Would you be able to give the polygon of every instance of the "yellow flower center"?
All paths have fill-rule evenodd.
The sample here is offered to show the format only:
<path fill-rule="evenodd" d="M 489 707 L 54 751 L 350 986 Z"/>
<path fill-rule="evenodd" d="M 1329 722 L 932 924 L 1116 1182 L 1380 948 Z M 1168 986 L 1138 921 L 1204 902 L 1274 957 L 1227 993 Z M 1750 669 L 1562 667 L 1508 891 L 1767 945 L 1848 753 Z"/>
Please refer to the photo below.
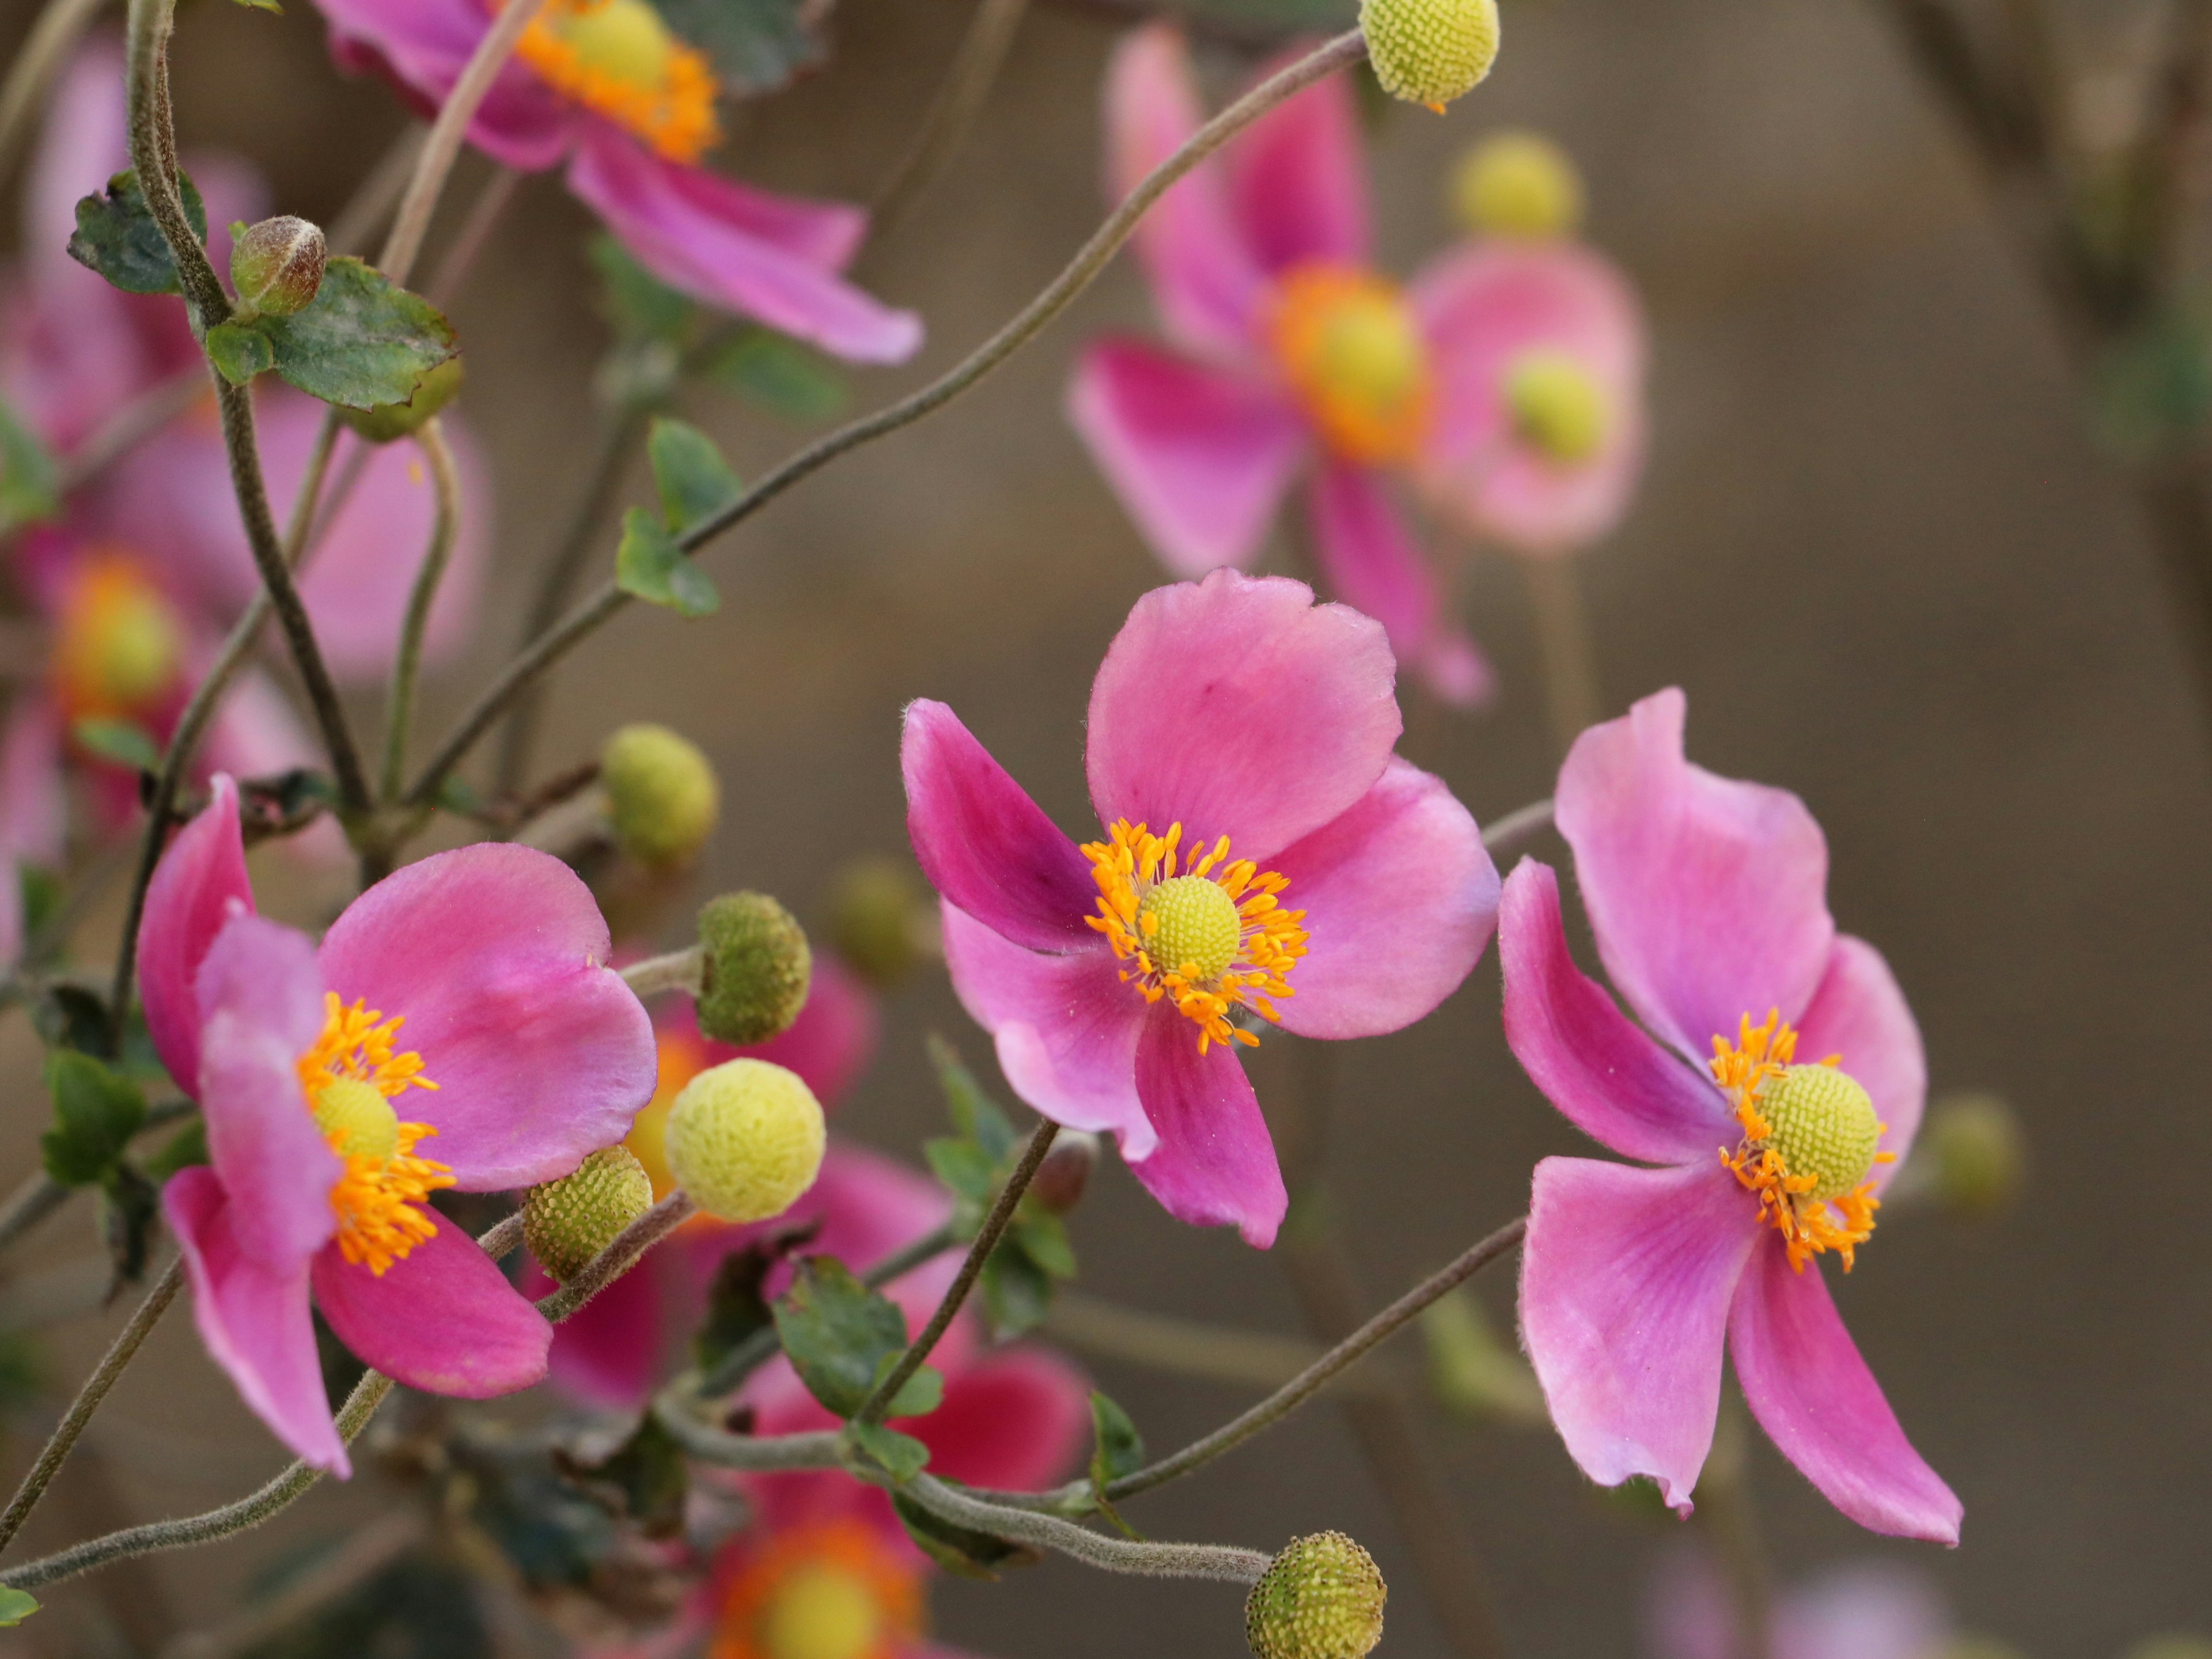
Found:
<path fill-rule="evenodd" d="M 1716 1035 L 1711 1071 L 1734 1108 L 1744 1134 L 1735 1150 L 1721 1149 L 1722 1161 L 1759 1201 L 1762 1219 L 1782 1233 L 1793 1268 L 1801 1271 L 1808 1257 L 1833 1249 L 1848 1273 L 1855 1264 L 1855 1251 L 1874 1231 L 1873 1212 L 1881 1206 L 1869 1177 L 1875 1164 L 1894 1161 L 1895 1153 L 1878 1149 L 1885 1129 L 1864 1087 L 1840 1068 L 1841 1055 L 1831 1055 L 1816 1065 L 1795 1064 L 1797 1033 L 1772 1011 L 1758 1027 L 1743 1015 L 1735 1042 Z"/>
<path fill-rule="evenodd" d="M 1509 368 L 1504 386 L 1505 401 L 1517 435 L 1547 458 L 1565 466 L 1587 463 L 1597 454 L 1609 434 L 1610 418 L 1602 391 L 1583 365 L 1565 352 L 1538 348 L 1522 356 Z"/>
<path fill-rule="evenodd" d="M 552 88 L 627 130 L 665 158 L 688 164 L 695 162 L 721 138 L 714 109 L 719 84 L 706 57 L 673 35 L 649 0 L 551 0 L 523 34 L 516 52 Z M 490 0 L 495 11 L 506 1 Z"/>
<path fill-rule="evenodd" d="M 1278 896 L 1289 883 L 1279 873 L 1261 873 L 1251 860 L 1228 861 L 1230 839 L 1223 836 L 1180 876 L 1176 871 L 1183 826 L 1175 823 L 1163 837 L 1121 819 L 1110 828 L 1109 840 L 1083 846 L 1101 896 L 1088 925 L 1105 936 L 1116 957 L 1133 964 L 1120 975 L 1153 1003 L 1167 997 L 1200 1028 L 1200 1053 L 1215 1041 L 1257 1047 L 1258 1036 L 1231 1024 L 1228 1014 L 1237 1006 L 1249 1007 L 1272 1023 L 1279 1018 L 1271 1000 L 1294 994 L 1286 977 L 1307 950 L 1303 912 L 1281 909 Z"/>
<path fill-rule="evenodd" d="M 111 551 L 96 556 L 72 575 L 63 597 L 54 661 L 59 696 L 72 718 L 119 718 L 143 712 L 174 687 L 182 672 L 184 631 L 171 603 L 131 555 Z"/>
<path fill-rule="evenodd" d="M 307 1104 L 327 1142 L 345 1165 L 329 1197 L 337 1224 L 337 1241 L 344 1259 L 380 1276 L 438 1231 L 426 1202 L 430 1191 L 456 1184 L 447 1165 L 412 1156 L 416 1143 L 437 1133 L 430 1125 L 401 1121 L 389 1102 L 410 1086 L 434 1091 L 438 1085 L 421 1074 L 424 1062 L 416 1051 L 395 1052 L 393 1040 L 404 1019 L 367 1010 L 362 1000 L 345 1006 L 334 993 L 325 993 L 325 1025 L 313 1045 L 299 1058 L 297 1067 Z"/>
<path fill-rule="evenodd" d="M 1368 465 L 1409 460 L 1425 432 L 1433 409 L 1434 390 L 1427 348 L 1410 306 L 1395 285 L 1370 271 L 1318 263 L 1295 267 L 1281 280 L 1267 323 L 1274 358 L 1329 449 L 1346 459 Z"/>
<path fill-rule="evenodd" d="M 708 1659 L 895 1659 L 911 1652 L 922 1635 L 923 1595 L 920 1570 L 900 1556 L 863 1521 L 845 1519 L 785 1532 L 769 1540 L 739 1572 L 726 1595 Z"/>

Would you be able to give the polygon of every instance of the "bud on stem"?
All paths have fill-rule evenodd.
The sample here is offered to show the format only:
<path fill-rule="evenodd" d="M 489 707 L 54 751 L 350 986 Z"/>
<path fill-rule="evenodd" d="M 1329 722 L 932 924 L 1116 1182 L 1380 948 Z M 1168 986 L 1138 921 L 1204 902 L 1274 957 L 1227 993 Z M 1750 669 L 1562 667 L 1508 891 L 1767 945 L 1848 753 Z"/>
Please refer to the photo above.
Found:
<path fill-rule="evenodd" d="M 278 216 L 249 226 L 234 225 L 230 270 L 240 303 L 249 312 L 281 317 L 297 313 L 313 301 L 320 288 L 328 255 L 323 232 L 313 223 L 292 216 Z"/>

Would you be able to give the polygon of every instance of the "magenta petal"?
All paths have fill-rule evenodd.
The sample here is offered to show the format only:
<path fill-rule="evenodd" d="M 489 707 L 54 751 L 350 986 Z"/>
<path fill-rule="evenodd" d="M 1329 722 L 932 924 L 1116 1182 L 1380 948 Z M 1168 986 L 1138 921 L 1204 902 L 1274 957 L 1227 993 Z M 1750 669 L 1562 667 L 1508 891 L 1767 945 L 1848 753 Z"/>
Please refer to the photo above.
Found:
<path fill-rule="evenodd" d="M 1040 1491 L 1066 1474 L 1090 1436 L 1089 1388 L 1081 1373 L 1066 1359 L 1045 1348 L 1024 1346 L 996 1352 L 949 1379 L 940 1409 L 908 1428 L 931 1449 L 931 1468 L 941 1477 L 976 1486 L 1018 1491 Z"/>
<path fill-rule="evenodd" d="M 660 1370 L 665 1344 L 661 1280 L 671 1260 L 665 1245 L 651 1251 L 627 1273 L 611 1284 L 553 1331 L 548 1363 L 550 1377 L 564 1392 L 587 1404 L 609 1409 L 634 1410 L 648 1401 Z M 550 1291 L 552 1282 L 541 1273 L 532 1275 L 532 1284 Z"/>
<path fill-rule="evenodd" d="M 1654 1164 L 1702 1161 L 1741 1139 L 1739 1127 L 1719 1091 L 1623 1016 L 1605 991 L 1576 968 L 1565 935 L 1557 877 L 1548 866 L 1525 859 L 1504 883 L 1498 926 L 1505 1035 L 1516 1057 L 1548 1099 L 1583 1131 L 1616 1152 Z"/>
<path fill-rule="evenodd" d="M 0 850 L 39 866 L 53 866 L 62 863 L 66 851 L 68 802 L 63 769 L 59 710 L 49 696 L 19 689 L 8 711 L 0 744 Z"/>
<path fill-rule="evenodd" d="M 438 1130 L 422 1154 L 450 1166 L 462 1190 L 501 1190 L 566 1175 L 589 1152 L 619 1142 L 655 1088 L 658 1055 L 648 1015 L 617 973 L 607 968 L 610 936 L 587 887 L 560 860 L 526 847 L 484 843 L 434 855 L 404 867 L 356 899 L 326 933 L 319 957 L 326 986 L 341 998 L 404 1018 L 399 1046 L 420 1053 L 436 1092 L 408 1092 L 406 1110 Z"/>
<path fill-rule="evenodd" d="M 1270 1248 L 1287 1208 L 1287 1195 L 1268 1130 L 1248 1079 L 1231 1044 L 1213 1043 L 1200 1055 L 1197 1026 L 1168 1003 L 1152 1007 L 1139 1042 L 1136 1067 L 1137 1089 L 1159 1141 L 1142 1160 L 1130 1160 L 1130 1170 L 1171 1215 L 1194 1225 L 1235 1224 L 1249 1245 Z"/>
<path fill-rule="evenodd" d="M 334 1245 L 318 1254 L 312 1267 L 314 1300 L 333 1331 L 358 1358 L 409 1387 L 445 1395 L 482 1399 L 514 1392 L 544 1379 L 552 1328 L 466 1233 L 441 1217 L 435 1233 L 380 1276 L 346 1261 Z"/>
<path fill-rule="evenodd" d="M 1589 728 L 1576 742 L 1559 776 L 1556 823 L 1575 852 L 1577 877 L 1608 975 L 1647 1025 L 1698 1065 L 1709 1056 L 1715 1035 L 1735 1039 L 1742 1016 L 1758 1024 L 1771 1008 L 1795 1024 L 1827 968 L 1836 932 L 1825 900 L 1827 855 L 1821 830 L 1802 802 L 1789 792 L 1720 777 L 1686 761 L 1683 748 L 1686 697 L 1672 688 L 1639 701 L 1625 717 Z"/>
<path fill-rule="evenodd" d="M 1276 855 L 1271 867 L 1289 879 L 1281 902 L 1304 913 L 1309 951 L 1289 976 L 1294 996 L 1278 1006 L 1285 1028 L 1309 1037 L 1352 1038 L 1401 1030 L 1433 1010 L 1472 970 L 1496 928 L 1500 884 L 1474 821 L 1441 780 L 1395 758 L 1376 785 L 1348 812 Z"/>
<path fill-rule="evenodd" d="M 1894 1161 L 1875 1166 L 1877 1186 L 1885 1188 L 1910 1153 L 1922 1115 L 1927 1085 L 1926 1058 L 1917 1022 L 1883 957 L 1871 945 L 1850 935 L 1838 935 L 1826 971 L 1799 1023 L 1799 1059 L 1811 1061 L 1839 1054 L 1842 1068 L 1867 1089 L 1885 1129 L 1881 1149 L 1894 1154 Z"/>
<path fill-rule="evenodd" d="M 901 755 L 910 838 L 924 874 L 942 896 L 1012 941 L 1042 950 L 1088 949 L 1100 939 L 1084 920 L 1095 913 L 1097 893 L 1088 861 L 945 704 L 922 698 L 906 709 Z"/>
<path fill-rule="evenodd" d="M 1360 267 L 1372 263 L 1372 241 L 1366 173 L 1352 76 L 1333 76 L 1308 88 L 1261 118 L 1231 144 L 1226 153 L 1235 216 L 1262 268 L 1273 274 L 1308 261 Z M 1263 64 L 1255 77 L 1255 85 L 1293 64 L 1308 48 L 1296 45 Z"/>
<path fill-rule="evenodd" d="M 232 915 L 253 912 L 253 896 L 246 869 L 235 785 L 228 775 L 213 779 L 210 805 L 179 831 L 164 854 L 149 884 L 138 938 L 138 979 L 145 1017 L 155 1051 L 178 1086 L 189 1093 L 198 1089 L 200 1073 L 200 1015 L 195 988 L 199 965 L 214 939 Z"/>
<path fill-rule="evenodd" d="M 1551 1158 L 1538 1164 L 1534 1175 L 1520 1295 L 1523 1340 L 1568 1452 L 1591 1479 L 1607 1486 L 1639 1475 L 1655 1479 L 1666 1503 L 1685 1515 L 1715 1431 L 1729 1304 L 1759 1230 L 1757 1205 L 1717 1161 L 1656 1170 L 1578 1158 Z"/>
<path fill-rule="evenodd" d="M 195 1322 L 210 1353 L 232 1379 L 246 1404 L 289 1448 L 312 1465 L 347 1478 L 349 1464 L 329 1411 L 310 1313 L 307 1262 L 277 1273 L 258 1265 L 241 1250 L 231 1224 L 235 1214 L 214 1170 L 198 1166 L 181 1170 L 167 1182 L 161 1194 L 165 1218 L 178 1242 L 192 1290 Z"/>
<path fill-rule="evenodd" d="M 1254 560 L 1308 443 L 1306 422 L 1277 388 L 1254 373 L 1200 363 L 1139 341 L 1114 339 L 1093 346 L 1079 359 L 1067 393 L 1067 416 L 1147 543 L 1173 574 L 1194 578 L 1221 565 L 1243 566 Z"/>
<path fill-rule="evenodd" d="M 1818 1266 L 1794 1272 L 1778 1238 L 1764 1241 L 1736 1294 L 1729 1322 L 1730 1346 L 1737 1375 L 1751 1411 L 1786 1457 L 1845 1516 L 1876 1533 L 1957 1545 L 1963 1511 L 1960 1500 L 1912 1448 L 1840 1319 Z"/>
<path fill-rule="evenodd" d="M 1347 810 L 1379 779 L 1401 729 L 1390 652 L 1381 625 L 1340 605 L 1316 605 L 1307 586 L 1283 577 L 1253 578 L 1223 569 L 1199 582 L 1158 587 L 1138 600 L 1093 680 L 1085 763 L 1092 801 L 1103 822 L 1147 823 L 1156 834 L 1181 821 L 1188 848 L 1229 835 L 1234 856 L 1261 862 Z"/>

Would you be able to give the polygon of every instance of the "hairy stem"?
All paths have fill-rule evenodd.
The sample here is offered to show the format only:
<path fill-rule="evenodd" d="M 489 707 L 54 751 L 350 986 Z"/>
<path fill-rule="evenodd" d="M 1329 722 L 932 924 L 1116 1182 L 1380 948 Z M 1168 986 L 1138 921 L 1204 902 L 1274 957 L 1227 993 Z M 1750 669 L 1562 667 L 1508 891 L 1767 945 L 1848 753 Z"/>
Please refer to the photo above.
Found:
<path fill-rule="evenodd" d="M 626 986 L 641 1000 L 678 989 L 696 999 L 702 991 L 705 957 L 703 947 L 695 946 L 637 962 L 620 971 Z"/>
<path fill-rule="evenodd" d="M 457 535 L 461 510 L 461 483 L 451 447 L 444 437 L 441 421 L 434 416 L 419 429 L 414 439 L 427 463 L 433 484 L 435 508 L 431 538 L 411 590 L 392 671 L 386 712 L 381 796 L 387 804 L 396 800 L 404 787 L 405 758 L 423 643 L 430 613 Z"/>
<path fill-rule="evenodd" d="M 951 64 L 937 90 L 915 137 L 878 192 L 871 211 L 870 235 L 875 246 L 890 236 L 940 174 L 979 115 L 1026 13 L 1029 0 L 980 0 Z"/>
<path fill-rule="evenodd" d="M 1104 1571 L 1152 1577 L 1208 1579 L 1249 1586 L 1256 1583 L 1273 1562 L 1270 1555 L 1232 1546 L 1139 1541 L 1104 1535 L 1058 1516 L 994 1503 L 923 1473 L 898 1489 L 919 1505 L 958 1526 L 1064 1555 Z"/>
<path fill-rule="evenodd" d="M 557 1323 L 573 1316 L 607 1285 L 629 1270 L 645 1253 L 696 1213 L 696 1205 L 689 1194 L 679 1188 L 651 1207 L 557 1291 L 541 1300 L 538 1305 L 548 1321 Z"/>

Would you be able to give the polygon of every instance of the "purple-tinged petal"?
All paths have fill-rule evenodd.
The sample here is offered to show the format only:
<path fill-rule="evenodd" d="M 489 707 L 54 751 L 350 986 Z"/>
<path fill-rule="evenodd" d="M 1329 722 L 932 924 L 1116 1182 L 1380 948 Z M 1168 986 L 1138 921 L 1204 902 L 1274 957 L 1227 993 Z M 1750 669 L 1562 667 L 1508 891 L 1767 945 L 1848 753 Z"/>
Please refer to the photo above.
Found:
<path fill-rule="evenodd" d="M 1103 945 L 1062 954 L 1033 951 L 1012 942 L 948 902 L 942 907 L 945 954 L 954 987 L 969 1015 L 994 1037 L 1001 1069 L 1017 1095 L 1041 1114 L 1070 1127 L 1119 1135 L 1124 1157 L 1134 1162 L 1149 1155 L 1156 1139 L 1139 1099 L 1135 1078 L 1138 1041 L 1147 1006 L 1135 988 L 1121 981 L 1122 966 Z"/>
<path fill-rule="evenodd" d="M 910 838 L 924 875 L 944 897 L 1011 940 L 1041 951 L 1090 949 L 1100 938 L 1084 921 L 1095 913 L 1098 893 L 1087 860 L 944 703 L 923 698 L 906 709 L 901 755 Z"/>
<path fill-rule="evenodd" d="M 68 803 L 63 771 L 60 716 L 55 703 L 46 696 L 19 690 L 9 710 L 3 736 L 0 736 L 0 849 L 40 866 L 58 866 L 65 856 Z"/>
<path fill-rule="evenodd" d="M 1372 261 L 1372 236 L 1365 166 L 1352 76 L 1336 75 L 1312 86 L 1258 119 L 1226 151 L 1234 216 L 1261 268 L 1273 275 L 1307 261 L 1362 267 Z M 1310 47 L 1297 45 L 1265 64 L 1255 76 L 1255 85 L 1287 67 Z"/>
<path fill-rule="evenodd" d="M 1140 1160 L 1128 1160 L 1130 1170 L 1170 1214 L 1194 1225 L 1235 1224 L 1246 1242 L 1259 1249 L 1271 1247 L 1287 1208 L 1287 1195 L 1268 1129 L 1245 1073 L 1231 1044 L 1214 1043 L 1200 1054 L 1198 1027 L 1170 1003 L 1152 1006 L 1137 1046 L 1136 1078 L 1139 1094 L 1158 1139 L 1154 1149 Z"/>
<path fill-rule="evenodd" d="M 1272 383 L 1243 369 L 1206 365 L 1142 342 L 1115 338 L 1094 345 L 1079 359 L 1066 396 L 1067 416 L 1148 544 L 1173 574 L 1194 578 L 1222 565 L 1243 567 L 1255 559 L 1309 441 L 1306 421 Z"/>
<path fill-rule="evenodd" d="M 1199 583 L 1162 586 L 1139 599 L 1101 665 L 1090 697 L 1086 767 L 1091 798 L 1102 822 L 1147 823 L 1156 834 L 1181 821 L 1188 848 L 1230 836 L 1233 856 L 1261 862 L 1349 809 L 1380 777 L 1401 729 L 1390 651 L 1380 624 L 1341 605 L 1316 605 L 1310 588 L 1295 580 L 1218 570 Z"/>
<path fill-rule="evenodd" d="M 659 1376 L 666 1339 L 662 1306 L 663 1281 L 671 1261 L 661 1245 L 553 1330 L 548 1363 L 550 1379 L 565 1393 L 587 1405 L 613 1410 L 634 1410 L 648 1401 Z M 526 1279 L 525 1290 L 534 1297 L 553 1289 L 553 1285 L 540 1271 Z"/>
<path fill-rule="evenodd" d="M 878 1040 L 880 1022 L 875 995 L 839 957 L 825 953 L 814 955 L 808 998 L 798 1018 L 787 1030 L 763 1043 L 732 1048 L 726 1057 L 752 1057 L 783 1066 L 803 1079 L 825 1108 L 836 1106 L 872 1060 Z"/>
<path fill-rule="evenodd" d="M 1684 1515 L 1715 1433 L 1729 1308 L 1759 1231 L 1758 1206 L 1717 1161 L 1658 1170 L 1577 1158 L 1551 1158 L 1538 1164 L 1534 1175 L 1520 1293 L 1523 1340 L 1570 1455 L 1591 1479 L 1607 1486 L 1643 1475 L 1657 1481 L 1664 1501 Z"/>
<path fill-rule="evenodd" d="M 654 1091 L 658 1056 L 648 1014 L 607 962 L 611 949 L 606 927 L 586 886 L 558 859 L 518 845 L 478 844 L 427 858 L 386 878 L 352 903 L 326 933 L 319 958 L 327 986 L 340 997 L 404 1019 L 398 1046 L 420 1053 L 437 1091 L 407 1095 L 408 1109 L 439 1131 L 424 1154 L 450 1166 L 462 1190 L 501 1190 L 568 1174 L 588 1152 L 618 1142 Z"/>
<path fill-rule="evenodd" d="M 1584 1133 L 1625 1156 L 1659 1164 L 1704 1161 L 1741 1139 L 1741 1130 L 1719 1090 L 1625 1018 L 1606 992 L 1576 968 L 1565 934 L 1557 876 L 1547 866 L 1524 859 L 1504 883 L 1498 922 L 1504 1029 L 1510 1048 L 1546 1097 Z"/>
<path fill-rule="evenodd" d="M 1826 972 L 1799 1022 L 1799 1059 L 1808 1062 L 1839 1054 L 1842 1068 L 1867 1089 L 1886 1131 L 1880 1147 L 1895 1155 L 1894 1161 L 1876 1166 L 1874 1179 L 1885 1188 L 1911 1152 L 1922 1115 L 1927 1085 L 1926 1058 L 1919 1030 L 1902 992 L 1881 953 L 1863 939 L 1839 934 Z"/>
<path fill-rule="evenodd" d="M 178 832 L 163 854 L 149 887 L 137 944 L 140 995 L 155 1051 L 179 1087 L 191 1093 L 198 1088 L 200 1076 L 200 1014 L 195 988 L 200 963 L 216 937 L 234 915 L 253 913 L 253 895 L 246 869 L 235 785 L 228 775 L 215 777 L 210 805 Z"/>
<path fill-rule="evenodd" d="M 440 1217 L 435 1233 L 378 1277 L 367 1267 L 348 1262 L 334 1244 L 314 1257 L 312 1278 L 315 1302 L 335 1334 L 358 1358 L 409 1387 L 443 1395 L 481 1399 L 512 1393 L 544 1379 L 552 1327 L 519 1292 L 467 1233 Z"/>
<path fill-rule="evenodd" d="M 1780 1450 L 1845 1516 L 1874 1532 L 1957 1546 L 1963 1510 L 1960 1500 L 1911 1447 L 1838 1315 L 1817 1263 L 1801 1272 L 1793 1270 L 1778 1237 L 1763 1241 L 1736 1292 L 1728 1328 L 1734 1362 L 1747 1406 Z"/>
<path fill-rule="evenodd" d="M 1699 1066 L 1707 1060 L 1714 1036 L 1735 1039 L 1743 1015 L 1758 1023 L 1773 1008 L 1789 1023 L 1798 1020 L 1827 967 L 1836 933 L 1825 900 L 1827 850 L 1819 825 L 1797 796 L 1779 789 L 1723 778 L 1686 762 L 1682 746 L 1686 698 L 1673 688 L 1639 701 L 1626 716 L 1590 728 L 1577 738 L 1559 776 L 1557 826 L 1575 852 L 1577 880 L 1607 975 L 1646 1024 Z"/>
<path fill-rule="evenodd" d="M 192 1290 L 195 1321 L 204 1342 L 251 1408 L 289 1449 L 312 1465 L 347 1479 L 350 1466 L 329 1410 L 309 1309 L 308 1270 L 305 1261 L 280 1274 L 264 1269 L 241 1250 L 232 1227 L 235 1212 L 213 1170 L 189 1167 L 172 1177 L 161 1192 L 165 1218 L 177 1240 Z"/>
<path fill-rule="evenodd" d="M 1348 812 L 1276 855 L 1270 866 L 1289 880 L 1281 902 L 1304 914 L 1309 950 L 1288 977 L 1295 995 L 1277 1006 L 1285 1028 L 1308 1037 L 1352 1038 L 1398 1030 L 1428 1014 L 1460 985 L 1480 957 L 1496 927 L 1501 884 L 1474 819 L 1440 779 L 1395 758 L 1374 787 Z"/>
<path fill-rule="evenodd" d="M 1032 1346 L 995 1352 L 948 1380 L 939 1410 L 910 1425 L 909 1431 L 931 1448 L 931 1467 L 939 1476 L 976 1486 L 1018 1491 L 1040 1491 L 1067 1474 L 1090 1436 L 1089 1385 L 1077 1368 L 1055 1352 Z"/>

